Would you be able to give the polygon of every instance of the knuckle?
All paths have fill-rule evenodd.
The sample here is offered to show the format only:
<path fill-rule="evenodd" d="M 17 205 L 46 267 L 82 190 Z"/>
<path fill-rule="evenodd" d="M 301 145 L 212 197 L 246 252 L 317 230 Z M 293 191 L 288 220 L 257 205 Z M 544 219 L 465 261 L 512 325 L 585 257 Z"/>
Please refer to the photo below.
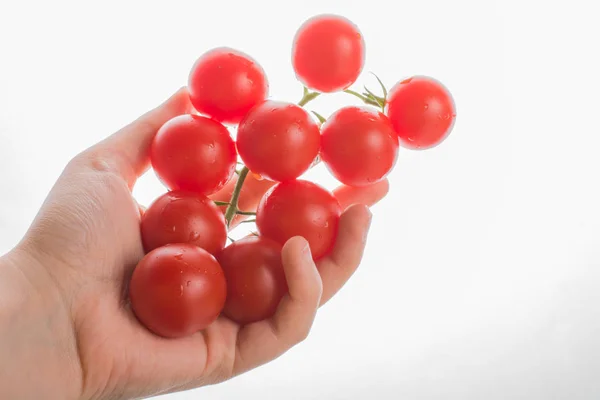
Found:
<path fill-rule="evenodd" d="M 103 150 L 89 149 L 74 157 L 67 165 L 66 170 L 69 174 L 80 175 L 84 175 L 86 180 L 91 184 L 98 184 L 111 192 L 121 190 L 125 182 L 122 176 L 118 153 L 107 155 Z"/>
<path fill-rule="evenodd" d="M 298 329 L 296 331 L 293 339 L 295 344 L 299 344 L 307 339 L 311 330 L 312 325 L 312 321 L 309 323 L 304 325 Z"/>
<path fill-rule="evenodd" d="M 111 150 L 109 151 L 103 148 L 95 148 L 93 147 L 82 152 L 77 155 L 70 161 L 69 166 L 76 168 L 80 170 L 85 170 L 101 174 L 120 176 L 122 171 L 127 164 L 125 154 L 118 150 Z"/>
<path fill-rule="evenodd" d="M 112 157 L 108 157 L 103 151 L 97 150 L 90 150 L 81 154 L 82 160 L 87 167 L 96 172 L 105 173 L 105 172 L 110 173 L 117 171 L 117 166 Z"/>

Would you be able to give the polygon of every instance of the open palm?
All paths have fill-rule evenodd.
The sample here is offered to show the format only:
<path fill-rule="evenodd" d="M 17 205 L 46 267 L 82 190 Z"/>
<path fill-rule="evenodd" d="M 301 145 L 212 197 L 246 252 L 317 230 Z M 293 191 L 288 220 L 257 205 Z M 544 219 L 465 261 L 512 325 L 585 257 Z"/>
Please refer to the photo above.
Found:
<path fill-rule="evenodd" d="M 127 283 L 134 267 L 144 255 L 139 228 L 141 209 L 130 193 L 135 181 L 148 168 L 148 147 L 158 128 L 171 117 L 192 111 L 186 90 L 182 89 L 162 105 L 72 160 L 54 187 L 22 244 L 23 248 L 36 254 L 61 294 L 65 315 L 72 325 L 72 336 L 56 340 L 72 340 L 73 354 L 69 357 L 79 362 L 78 377 L 67 384 L 77 386 L 83 399 L 130 399 L 191 388 L 222 381 L 274 359 L 305 338 L 309 331 L 318 307 L 331 298 L 351 276 L 361 260 L 370 219 L 366 205 L 374 204 L 386 194 L 388 187 L 385 181 L 365 189 L 342 187 L 334 192 L 345 210 L 341 218 L 338 239 L 330 256 L 314 264 L 303 238 L 292 238 L 283 248 L 282 257 L 289 290 L 272 319 L 241 326 L 222 316 L 206 330 L 182 339 L 165 339 L 152 334 L 137 321 L 127 302 Z M 271 183 L 249 177 L 242 190 L 240 208 L 252 211 Z M 231 182 L 213 197 L 217 200 L 228 200 L 235 182 Z"/>

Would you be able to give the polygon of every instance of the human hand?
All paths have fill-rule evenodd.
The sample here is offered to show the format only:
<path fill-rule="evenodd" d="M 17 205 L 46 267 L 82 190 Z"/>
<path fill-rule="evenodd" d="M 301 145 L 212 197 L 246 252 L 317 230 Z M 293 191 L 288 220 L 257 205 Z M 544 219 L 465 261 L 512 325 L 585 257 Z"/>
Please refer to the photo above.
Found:
<path fill-rule="evenodd" d="M 130 399 L 187 389 L 223 381 L 277 358 L 307 336 L 318 308 L 330 299 L 352 275 L 361 260 L 371 216 L 366 206 L 374 204 L 387 193 L 388 183 L 384 181 L 368 188 L 341 187 L 334 192 L 345 211 L 341 218 L 338 238 L 332 253 L 314 265 L 305 239 L 292 237 L 283 247 L 282 258 L 289 290 L 272 319 L 241 326 L 222 316 L 204 331 L 182 339 L 166 339 L 154 335 L 138 322 L 129 305 L 127 297 L 127 283 L 135 266 L 144 255 L 139 226 L 142 210 L 130 193 L 135 181 L 149 167 L 148 149 L 154 135 L 163 123 L 176 115 L 192 112 L 187 91 L 183 88 L 163 104 L 113 135 L 75 157 L 64 170 L 25 237 L 14 250 L 0 260 L 0 270 L 0 365 L 0 396 L 4 399 Z M 260 198 L 273 183 L 249 177 L 242 190 L 240 208 L 247 210 L 255 209 Z M 228 200 L 235 182 L 230 182 L 223 190 L 213 196 L 215 200 Z"/>

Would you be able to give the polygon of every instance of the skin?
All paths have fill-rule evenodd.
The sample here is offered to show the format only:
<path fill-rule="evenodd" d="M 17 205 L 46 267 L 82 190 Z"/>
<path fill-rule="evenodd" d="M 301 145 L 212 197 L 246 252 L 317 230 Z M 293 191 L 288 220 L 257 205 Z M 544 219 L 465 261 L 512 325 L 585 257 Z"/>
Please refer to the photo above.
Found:
<path fill-rule="evenodd" d="M 371 216 L 366 206 L 353 204 L 374 204 L 388 192 L 386 180 L 368 189 L 342 188 L 335 192 L 345 210 L 341 218 L 339 236 L 332 254 L 315 265 L 304 239 L 297 237 L 291 239 L 283 246 L 282 259 L 289 290 L 272 318 L 242 327 L 222 316 L 204 331 L 182 339 L 171 340 L 158 337 L 144 328 L 135 318 L 126 297 L 126 284 L 135 266 L 144 254 L 140 234 L 140 217 L 143 210 L 130 193 L 136 180 L 148 167 L 148 149 L 154 135 L 163 123 L 173 117 L 191 111 L 187 89 L 181 89 L 163 104 L 121 130 L 75 157 L 66 167 L 22 241 L 11 251 L 0 259 L 0 399 L 131 399 L 188 389 L 224 381 L 277 358 L 307 337 L 318 308 L 332 297 L 352 275 L 361 260 Z M 239 202 L 246 210 L 254 209 L 264 191 L 273 183 L 250 178 Z M 232 189 L 232 182 L 213 198 L 225 199 Z"/>

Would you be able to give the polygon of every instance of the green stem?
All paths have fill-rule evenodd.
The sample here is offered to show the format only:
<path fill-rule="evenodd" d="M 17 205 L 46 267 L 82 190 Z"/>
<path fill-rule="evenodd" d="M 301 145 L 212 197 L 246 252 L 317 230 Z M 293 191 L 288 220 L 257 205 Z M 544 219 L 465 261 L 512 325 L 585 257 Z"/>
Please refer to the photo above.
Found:
<path fill-rule="evenodd" d="M 313 100 L 321 94 L 322 93 L 316 92 L 310 92 L 305 86 L 302 99 L 298 102 L 298 104 L 301 108 L 309 102 Z"/>
<path fill-rule="evenodd" d="M 312 111 L 313 114 L 317 117 L 321 124 L 322 124 L 326 122 L 326 119 L 321 115 L 315 111 Z"/>
<path fill-rule="evenodd" d="M 255 216 L 256 214 L 256 212 L 250 212 L 237 210 L 236 213 L 238 215 L 251 216 Z"/>
<path fill-rule="evenodd" d="M 238 211 L 238 203 L 242 187 L 247 175 L 248 175 L 249 171 L 248 167 L 243 167 L 239 174 L 238 179 L 234 188 L 230 203 L 227 208 L 225 213 L 225 217 L 228 228 L 230 225 L 231 221 Z"/>
<path fill-rule="evenodd" d="M 242 223 L 251 223 L 256 222 L 256 219 L 250 219 L 246 220 L 241 222 Z"/>
<path fill-rule="evenodd" d="M 344 92 L 352 95 L 358 98 L 364 102 L 364 103 L 378 107 L 382 106 L 381 105 L 375 101 L 372 100 L 352 90 L 348 89 L 347 88 Z"/>
<path fill-rule="evenodd" d="M 215 205 L 220 206 L 228 206 L 231 204 L 228 202 L 218 201 L 214 201 Z"/>
<path fill-rule="evenodd" d="M 310 166 L 310 168 L 312 168 L 317 165 L 322 161 L 320 155 L 316 155 L 318 156 L 315 158 Z"/>

